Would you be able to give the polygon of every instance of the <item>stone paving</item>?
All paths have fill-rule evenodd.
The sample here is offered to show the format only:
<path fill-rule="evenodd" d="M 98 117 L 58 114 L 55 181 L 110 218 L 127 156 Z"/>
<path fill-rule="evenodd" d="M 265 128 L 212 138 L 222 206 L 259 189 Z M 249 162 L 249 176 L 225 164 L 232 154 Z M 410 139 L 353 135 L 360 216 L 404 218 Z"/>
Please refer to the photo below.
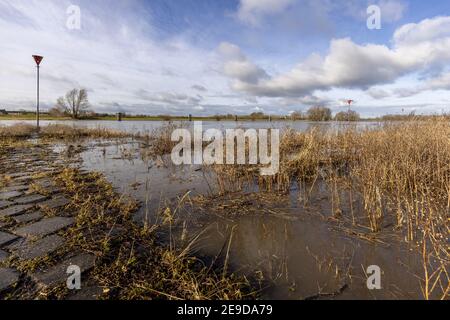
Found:
<path fill-rule="evenodd" d="M 62 247 L 64 243 L 64 238 L 57 235 L 52 235 L 41 239 L 35 242 L 26 241 L 16 248 L 18 249 L 14 251 L 14 254 L 24 260 L 28 260 L 43 257 L 48 254 L 53 252 Z"/>
<path fill-rule="evenodd" d="M 6 192 L 0 193 L 0 200 L 9 200 L 20 196 L 24 193 L 17 191 L 13 191 L 9 192 Z"/>
<path fill-rule="evenodd" d="M 51 209 L 55 209 L 63 207 L 69 204 L 70 202 L 68 199 L 63 196 L 58 196 L 43 202 L 39 204 L 39 207 L 44 208 Z"/>
<path fill-rule="evenodd" d="M 18 198 L 14 200 L 15 203 L 23 205 L 30 204 L 34 204 L 40 202 L 41 202 L 47 199 L 47 197 L 39 194 L 31 194 L 33 195 L 29 195 Z"/>
<path fill-rule="evenodd" d="M 32 275 L 32 277 L 40 286 L 45 287 L 54 286 L 66 281 L 67 277 L 67 268 L 72 265 L 77 265 L 82 273 L 87 271 L 93 268 L 95 264 L 95 257 L 89 254 L 84 253 L 67 259 L 59 264 L 50 269 L 43 272 L 39 272 Z"/>
<path fill-rule="evenodd" d="M 18 237 L 12 234 L 7 233 L 3 232 L 0 231 L 0 246 L 3 246 L 8 244 L 13 241 L 17 239 Z"/>
<path fill-rule="evenodd" d="M 0 211 L 0 219 L 2 218 L 9 217 L 13 216 L 20 215 L 26 212 L 30 209 L 34 207 L 34 206 L 30 204 L 28 205 L 19 205 L 16 203 L 12 203 L 14 204 L 9 207 Z"/>
<path fill-rule="evenodd" d="M 65 245 L 64 231 L 76 221 L 66 209 L 71 200 L 56 186 L 53 175 L 61 171 L 63 162 L 58 154 L 51 151 L 48 147 L 36 145 L 18 148 L 8 154 L 0 155 L 0 301 L 4 294 L 18 290 L 26 283 L 38 293 L 40 289 L 51 287 L 65 283 L 67 279 L 67 267 L 74 264 L 79 266 L 82 272 L 88 271 L 94 267 L 95 261 L 95 255 L 82 252 L 73 252 L 67 253 L 55 262 L 50 258 L 51 263 L 45 265 L 44 269 L 40 268 L 25 273 L 15 269 L 9 260 L 14 259 L 20 262 L 34 261 L 50 257 Z M 41 159 L 44 152 L 46 161 Z M 51 209 L 51 215 L 47 214 Z"/>
<path fill-rule="evenodd" d="M 8 253 L 2 250 L 0 250 L 0 263 L 2 263 L 6 261 L 8 259 L 9 255 Z"/>
<path fill-rule="evenodd" d="M 19 273 L 16 271 L 12 269 L 8 268 L 0 268 L 0 293 L 1 293 L 9 289 L 18 283 L 19 279 Z"/>
<path fill-rule="evenodd" d="M 14 216 L 13 219 L 19 224 L 26 224 L 26 223 L 34 221 L 39 220 L 42 218 L 43 218 L 43 214 L 39 211 L 34 212 L 16 216 Z"/>
<path fill-rule="evenodd" d="M 46 218 L 42 220 L 25 226 L 15 230 L 14 233 L 22 237 L 30 238 L 43 237 L 54 233 L 67 227 L 68 227 L 74 223 L 74 218 L 56 217 L 51 218 Z"/>
<path fill-rule="evenodd" d="M 9 201 L 2 201 L 4 200 L 0 201 L 0 210 L 8 207 L 14 204 L 13 202 Z"/>

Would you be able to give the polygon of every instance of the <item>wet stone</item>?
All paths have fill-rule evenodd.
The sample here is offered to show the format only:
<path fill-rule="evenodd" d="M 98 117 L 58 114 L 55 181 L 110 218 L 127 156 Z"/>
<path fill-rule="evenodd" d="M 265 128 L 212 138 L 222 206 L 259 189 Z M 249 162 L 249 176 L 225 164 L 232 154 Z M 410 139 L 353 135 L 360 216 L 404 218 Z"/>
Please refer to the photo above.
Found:
<path fill-rule="evenodd" d="M 8 244 L 17 239 L 18 237 L 12 234 L 7 233 L 3 232 L 0 231 L 0 247 Z"/>
<path fill-rule="evenodd" d="M 6 268 L 0 268 L 0 292 L 2 292 L 11 288 L 19 281 L 19 273 L 16 271 L 12 269 Z"/>
<path fill-rule="evenodd" d="M 75 219 L 71 218 L 55 217 L 53 218 L 48 218 L 24 227 L 20 228 L 15 231 L 16 234 L 25 237 L 40 237 L 48 235 L 56 232 L 73 224 Z"/>
<path fill-rule="evenodd" d="M 55 186 L 51 186 L 53 187 L 49 187 L 45 189 L 45 192 L 48 194 L 54 194 L 61 193 L 62 190 L 59 187 Z"/>
<path fill-rule="evenodd" d="M 22 176 L 27 176 L 28 174 L 29 173 L 19 172 L 21 173 L 8 174 L 9 177 L 14 179 L 15 178 L 24 177 Z M 22 164 L 26 164 L 22 162 L 21 163 L 17 163 L 18 165 Z"/>
<path fill-rule="evenodd" d="M 26 241 L 25 243 L 22 243 L 14 253 L 16 255 L 20 258 L 25 260 L 29 260 L 37 258 L 43 257 L 55 251 L 61 247 L 64 243 L 64 239 L 57 235 L 52 235 L 39 240 L 35 242 Z"/>
<path fill-rule="evenodd" d="M 55 168 L 52 168 L 47 166 L 43 166 L 38 169 L 42 172 L 51 172 L 55 170 Z"/>
<path fill-rule="evenodd" d="M 7 252 L 0 250 L 0 263 L 2 263 L 6 261 L 8 259 L 9 255 Z"/>
<path fill-rule="evenodd" d="M 9 200 L 15 198 L 16 198 L 22 195 L 24 193 L 17 191 L 13 191 L 9 192 L 6 192 L 0 193 L 0 200 Z"/>
<path fill-rule="evenodd" d="M 0 210 L 8 207 L 12 205 L 13 204 L 15 203 L 8 201 L 0 201 Z"/>
<path fill-rule="evenodd" d="M 12 186 L 4 187 L 4 188 L 0 190 L 2 192 L 22 191 L 30 189 L 28 185 L 14 185 Z"/>
<path fill-rule="evenodd" d="M 40 219 L 44 216 L 43 215 L 41 212 L 37 211 L 38 212 L 35 212 L 18 216 L 16 216 L 13 218 L 16 222 L 20 224 L 35 221 Z"/>
<path fill-rule="evenodd" d="M 45 271 L 36 273 L 32 275 L 33 279 L 42 286 L 47 287 L 51 287 L 63 283 L 67 281 L 67 274 L 66 272 L 69 265 L 75 265 L 79 267 L 82 273 L 88 271 L 94 267 L 95 263 L 95 256 L 88 254 L 84 253 L 68 259 L 49 269 Z"/>
<path fill-rule="evenodd" d="M 14 180 L 17 182 L 26 182 L 32 179 L 32 176 L 21 176 L 23 177 L 19 177 Z"/>
<path fill-rule="evenodd" d="M 19 204 L 30 204 L 39 202 L 43 201 L 47 199 L 47 197 L 39 194 L 32 194 L 34 195 L 30 195 L 15 199 L 14 201 Z"/>
<path fill-rule="evenodd" d="M 22 214 L 26 212 L 28 210 L 34 207 L 32 206 L 34 205 L 14 205 L 16 206 L 9 207 L 6 209 L 0 210 L 0 218 L 4 217 L 8 217 Z"/>
<path fill-rule="evenodd" d="M 41 203 L 38 205 L 42 208 L 54 209 L 58 208 L 63 207 L 69 204 L 70 202 L 68 199 L 62 196 L 59 196 Z"/>
<path fill-rule="evenodd" d="M 43 179 L 35 181 L 34 182 L 34 183 L 43 188 L 46 188 L 54 186 L 54 182 L 48 179 Z"/>

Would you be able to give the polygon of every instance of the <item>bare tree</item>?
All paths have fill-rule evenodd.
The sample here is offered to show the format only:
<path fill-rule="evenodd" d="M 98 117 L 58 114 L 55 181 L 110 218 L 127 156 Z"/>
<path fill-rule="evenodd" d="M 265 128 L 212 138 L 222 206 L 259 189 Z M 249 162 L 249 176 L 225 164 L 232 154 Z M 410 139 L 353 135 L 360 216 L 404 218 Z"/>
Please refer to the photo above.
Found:
<path fill-rule="evenodd" d="M 61 113 L 65 114 L 75 119 L 78 119 L 84 115 L 89 111 L 90 105 L 88 99 L 88 95 L 86 89 L 74 89 L 66 93 L 65 97 L 58 98 L 55 108 L 57 110 Z"/>
<path fill-rule="evenodd" d="M 349 111 L 344 111 L 340 112 L 335 115 L 335 120 L 338 121 L 358 121 L 360 120 L 360 116 L 357 112 L 352 110 L 347 110 Z"/>
<path fill-rule="evenodd" d="M 295 111 L 290 114 L 291 121 L 292 120 L 302 120 L 304 117 L 301 111 Z"/>
<path fill-rule="evenodd" d="M 314 106 L 316 107 L 312 107 L 307 111 L 308 119 L 312 121 L 328 121 L 332 120 L 332 112 L 329 108 L 318 106 Z"/>

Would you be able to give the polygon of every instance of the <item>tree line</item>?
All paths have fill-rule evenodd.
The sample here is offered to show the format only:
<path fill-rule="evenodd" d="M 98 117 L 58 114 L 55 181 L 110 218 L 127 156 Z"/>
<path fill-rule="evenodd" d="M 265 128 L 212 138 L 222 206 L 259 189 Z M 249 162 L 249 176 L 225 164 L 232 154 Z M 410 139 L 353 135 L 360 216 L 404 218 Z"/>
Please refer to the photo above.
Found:
<path fill-rule="evenodd" d="M 331 109 L 327 107 L 319 106 L 313 106 L 304 113 L 300 111 L 292 112 L 288 117 L 272 115 L 267 115 L 262 112 L 255 112 L 245 116 L 239 116 L 239 119 L 252 120 L 278 120 L 287 118 L 293 120 L 326 121 L 332 121 L 333 119 L 337 121 L 360 121 L 360 116 L 356 111 L 350 110 L 339 112 L 333 117 Z M 80 119 L 95 115 L 91 110 L 91 106 L 88 99 L 88 93 L 86 89 L 73 89 L 66 93 L 65 96 L 58 98 L 55 106 L 48 112 L 53 116 L 70 117 L 74 119 Z M 225 115 L 216 115 L 208 118 L 219 120 L 227 119 L 229 120 L 236 119 L 236 115 L 229 114 Z M 161 116 L 170 120 L 171 116 Z"/>

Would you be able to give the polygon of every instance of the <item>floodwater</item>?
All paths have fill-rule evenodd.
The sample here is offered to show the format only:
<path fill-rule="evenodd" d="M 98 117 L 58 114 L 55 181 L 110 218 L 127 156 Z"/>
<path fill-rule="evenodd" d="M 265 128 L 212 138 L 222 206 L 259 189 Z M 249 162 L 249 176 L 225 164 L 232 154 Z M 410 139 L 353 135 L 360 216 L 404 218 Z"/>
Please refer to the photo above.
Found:
<path fill-rule="evenodd" d="M 135 216 L 136 221 L 158 223 L 158 211 L 168 205 L 173 207 L 187 194 L 177 217 L 178 223 L 172 233 L 174 243 L 181 247 L 186 246 L 190 239 L 197 238 L 191 248 L 191 253 L 210 261 L 216 260 L 224 262 L 228 251 L 228 269 L 247 276 L 261 285 L 261 298 L 276 299 L 303 299 L 308 298 L 331 299 L 418 299 L 422 297 L 418 278 L 423 273 L 419 256 L 397 237 L 393 229 L 386 227 L 377 241 L 369 241 L 345 231 L 345 222 L 331 221 L 329 200 L 323 189 L 318 187 L 314 199 L 307 208 L 298 201 L 298 189 L 294 185 L 290 195 L 276 197 L 276 201 L 266 201 L 249 195 L 237 197 L 249 200 L 222 214 L 214 208 L 215 199 L 199 207 L 187 200 L 200 195 L 211 196 L 217 193 L 214 174 L 199 166 L 188 166 L 174 167 L 166 157 L 155 159 L 147 156 L 145 147 L 136 141 L 118 142 L 91 141 L 86 145 L 87 149 L 81 154 L 83 169 L 103 172 L 119 192 L 128 194 L 144 203 L 141 209 Z M 373 265 L 380 266 L 381 273 L 381 290 L 368 290 L 366 269 Z M 124 123 L 115 125 L 128 125 Z"/>
<path fill-rule="evenodd" d="M 281 129 L 289 127 L 295 130 L 303 132 L 315 127 L 330 129 L 328 128 L 336 129 L 352 127 L 359 129 L 369 128 L 380 124 L 377 122 L 364 122 L 366 121 L 348 123 L 342 122 L 320 122 L 298 121 L 273 121 L 271 122 L 265 121 L 204 121 L 202 123 L 204 130 L 213 129 L 217 129 L 221 130 L 225 129 L 244 128 L 267 129 L 272 128 Z M 82 121 L 70 121 L 41 121 L 41 126 L 45 126 L 49 124 L 62 124 L 72 126 L 92 128 L 99 128 L 97 127 L 112 129 L 132 133 L 148 134 L 168 123 L 163 121 L 98 121 L 92 120 Z M 0 125 L 8 126 L 20 123 L 35 124 L 35 120 L 28 120 L 24 121 L 16 120 L 0 120 Z M 187 125 L 191 125 L 195 122 L 188 122 L 174 121 L 175 124 L 179 123 L 183 123 Z"/>

